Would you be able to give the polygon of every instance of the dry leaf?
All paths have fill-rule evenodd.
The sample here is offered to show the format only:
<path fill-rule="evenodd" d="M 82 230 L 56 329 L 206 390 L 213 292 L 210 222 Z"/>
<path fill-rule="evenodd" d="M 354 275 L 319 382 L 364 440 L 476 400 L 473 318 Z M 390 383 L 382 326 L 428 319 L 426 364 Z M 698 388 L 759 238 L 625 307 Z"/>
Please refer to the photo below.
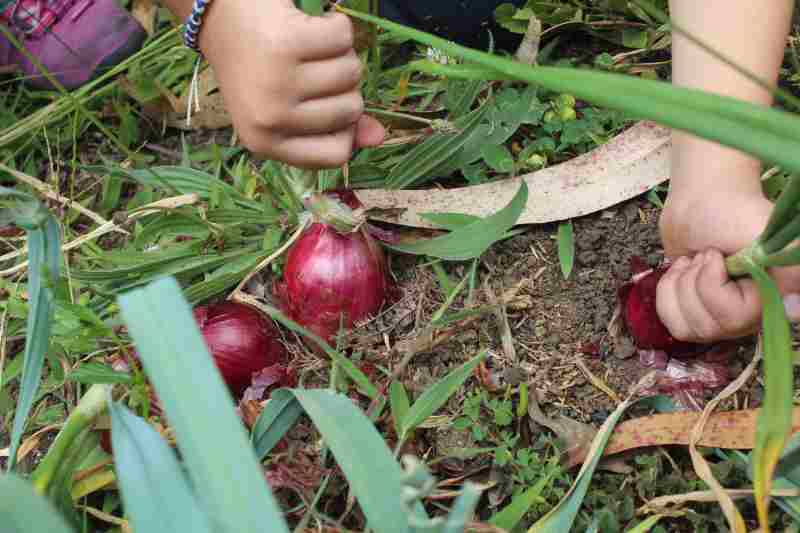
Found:
<path fill-rule="evenodd" d="M 529 189 L 528 203 L 519 220 L 519 224 L 543 223 L 568 219 L 593 213 L 644 193 L 654 186 L 668 179 L 670 155 L 670 131 L 651 122 L 644 121 L 636 124 L 607 143 L 586 154 L 560 164 L 520 177 L 465 188 L 418 190 L 358 190 L 357 195 L 366 208 L 393 209 L 401 208 L 405 210 L 400 216 L 383 219 L 398 224 L 419 227 L 431 227 L 430 223 L 420 217 L 420 213 L 462 213 L 485 217 L 494 213 L 509 203 L 519 187 L 519 179 L 525 179 Z"/>
<path fill-rule="evenodd" d="M 608 456 L 643 447 L 670 445 L 688 445 L 692 429 L 702 414 L 698 412 L 679 412 L 654 415 L 627 421 L 619 425 L 615 431 L 604 454 Z M 757 408 L 737 411 L 721 412 L 711 415 L 698 442 L 699 446 L 727 449 L 736 449 L 745 450 L 754 448 Z M 577 449 L 568 459 L 566 467 L 573 467 L 583 462 L 588 448 Z M 793 410 L 792 435 L 800 430 L 800 406 Z"/>
<path fill-rule="evenodd" d="M 198 73 L 197 82 L 197 95 L 190 100 L 191 91 L 187 89 L 182 96 L 178 97 L 165 88 L 161 88 L 162 98 L 143 104 L 143 111 L 151 118 L 170 127 L 184 130 L 217 129 L 228 127 L 232 125 L 232 120 L 225 107 L 222 95 L 219 91 L 212 67 L 208 67 Z M 191 120 L 187 124 L 187 109 L 192 105 Z M 195 107 L 195 102 L 199 102 L 199 109 Z"/>

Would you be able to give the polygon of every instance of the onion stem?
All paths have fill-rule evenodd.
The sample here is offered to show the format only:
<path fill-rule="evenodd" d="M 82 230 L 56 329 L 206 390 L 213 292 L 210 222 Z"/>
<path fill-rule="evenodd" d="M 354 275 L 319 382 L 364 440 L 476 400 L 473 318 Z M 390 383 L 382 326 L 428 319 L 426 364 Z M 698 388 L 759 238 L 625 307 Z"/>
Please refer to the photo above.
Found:
<path fill-rule="evenodd" d="M 114 385 L 107 384 L 94 384 L 86 392 L 70 415 L 44 458 L 34 471 L 31 478 L 32 485 L 37 492 L 45 495 L 51 483 L 59 474 L 60 467 L 70 462 L 65 460 L 73 446 L 81 437 L 84 431 L 91 426 L 99 415 L 106 410 L 108 397 Z"/>

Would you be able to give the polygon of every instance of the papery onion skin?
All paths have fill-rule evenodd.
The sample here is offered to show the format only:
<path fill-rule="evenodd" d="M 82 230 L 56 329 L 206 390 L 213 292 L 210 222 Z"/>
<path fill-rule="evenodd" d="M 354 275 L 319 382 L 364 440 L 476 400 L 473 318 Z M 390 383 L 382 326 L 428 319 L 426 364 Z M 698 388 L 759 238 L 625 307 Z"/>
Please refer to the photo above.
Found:
<path fill-rule="evenodd" d="M 252 374 L 272 365 L 284 362 L 286 358 L 286 351 L 279 339 L 279 333 L 273 322 L 253 307 L 235 302 L 226 302 L 194 308 L 193 314 L 216 365 L 220 371 L 224 380 L 234 394 L 238 394 L 250 385 Z"/>
<path fill-rule="evenodd" d="M 671 354 L 694 351 L 696 345 L 675 339 L 658 316 L 656 304 L 656 295 L 658 283 L 667 270 L 664 266 L 648 271 L 637 273 L 633 281 L 627 283 L 620 288 L 619 295 L 622 311 L 622 316 L 627 330 L 637 348 L 663 350 Z"/>
<path fill-rule="evenodd" d="M 315 222 L 308 227 L 288 252 L 282 281 L 275 288 L 284 310 L 292 319 L 330 343 L 341 328 L 350 329 L 357 322 L 374 315 L 381 309 L 390 291 L 390 285 L 385 256 L 382 249 L 362 228 L 350 233 L 343 234 L 320 222 Z"/>

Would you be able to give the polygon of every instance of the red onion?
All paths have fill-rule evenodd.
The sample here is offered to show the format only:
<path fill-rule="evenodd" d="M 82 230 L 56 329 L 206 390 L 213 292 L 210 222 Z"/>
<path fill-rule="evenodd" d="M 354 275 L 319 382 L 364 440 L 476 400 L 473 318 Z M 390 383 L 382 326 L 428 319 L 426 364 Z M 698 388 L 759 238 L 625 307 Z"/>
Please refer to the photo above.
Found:
<path fill-rule="evenodd" d="M 325 204 L 324 211 L 314 210 L 316 218 L 288 251 L 283 278 L 276 286 L 276 294 L 281 301 L 284 312 L 292 319 L 330 343 L 340 328 L 349 329 L 357 322 L 377 313 L 387 299 L 390 289 L 385 255 L 380 247 L 367 232 L 364 224 L 348 226 L 349 220 L 325 219 L 329 215 L 345 214 L 344 219 L 355 219 L 359 213 L 349 211 L 361 207 L 353 192 L 339 191 L 318 199 L 335 203 L 332 210 Z"/>
<path fill-rule="evenodd" d="M 285 348 L 278 339 L 278 331 L 274 324 L 259 311 L 247 305 L 234 302 L 226 302 L 212 305 L 198 307 L 193 310 L 194 317 L 198 324 L 208 348 L 224 380 L 236 395 L 250 385 L 252 375 L 269 366 L 284 362 L 286 358 Z"/>
<path fill-rule="evenodd" d="M 651 349 L 664 350 L 670 353 L 692 351 L 696 345 L 675 339 L 660 319 L 657 313 L 656 304 L 656 293 L 658 282 L 667 270 L 666 266 L 639 272 L 639 261 L 635 257 L 632 263 L 633 269 L 636 273 L 631 281 L 622 286 L 618 293 L 622 309 L 622 316 L 627 330 L 633 340 L 636 347 L 640 349 Z"/>

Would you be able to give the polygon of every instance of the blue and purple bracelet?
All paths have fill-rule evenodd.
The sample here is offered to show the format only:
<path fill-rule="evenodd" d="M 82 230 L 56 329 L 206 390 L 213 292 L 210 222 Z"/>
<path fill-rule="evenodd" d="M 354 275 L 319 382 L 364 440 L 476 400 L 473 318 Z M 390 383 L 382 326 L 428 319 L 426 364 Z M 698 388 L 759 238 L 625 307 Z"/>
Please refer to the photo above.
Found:
<path fill-rule="evenodd" d="M 184 26 L 183 39 L 184 45 L 202 54 L 197 43 L 198 36 L 203 20 L 203 16 L 211 0 L 194 0 L 194 2 L 191 13 L 187 18 Z"/>

